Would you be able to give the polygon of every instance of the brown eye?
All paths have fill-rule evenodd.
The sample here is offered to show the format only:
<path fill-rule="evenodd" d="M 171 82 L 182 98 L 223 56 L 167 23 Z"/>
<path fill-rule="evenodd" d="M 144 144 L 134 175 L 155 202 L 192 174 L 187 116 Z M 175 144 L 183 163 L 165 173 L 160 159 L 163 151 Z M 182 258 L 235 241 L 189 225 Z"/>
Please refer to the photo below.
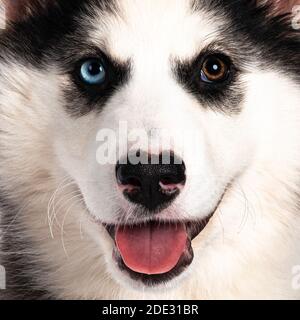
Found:
<path fill-rule="evenodd" d="M 224 58 L 213 55 L 206 58 L 203 63 L 201 71 L 201 80 L 207 83 L 221 82 L 227 80 L 229 73 L 229 65 L 227 61 L 226 62 Z"/>

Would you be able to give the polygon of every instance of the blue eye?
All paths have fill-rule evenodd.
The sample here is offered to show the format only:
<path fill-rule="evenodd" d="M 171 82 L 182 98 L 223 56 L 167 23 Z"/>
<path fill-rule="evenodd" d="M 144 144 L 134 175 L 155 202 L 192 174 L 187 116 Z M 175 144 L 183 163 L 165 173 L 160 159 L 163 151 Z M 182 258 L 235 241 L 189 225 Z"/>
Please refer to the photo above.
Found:
<path fill-rule="evenodd" d="M 99 85 L 104 83 L 106 79 L 106 72 L 104 67 L 101 61 L 97 59 L 92 59 L 85 61 L 81 66 L 80 70 L 80 74 L 82 79 L 86 84 L 93 85 Z"/>

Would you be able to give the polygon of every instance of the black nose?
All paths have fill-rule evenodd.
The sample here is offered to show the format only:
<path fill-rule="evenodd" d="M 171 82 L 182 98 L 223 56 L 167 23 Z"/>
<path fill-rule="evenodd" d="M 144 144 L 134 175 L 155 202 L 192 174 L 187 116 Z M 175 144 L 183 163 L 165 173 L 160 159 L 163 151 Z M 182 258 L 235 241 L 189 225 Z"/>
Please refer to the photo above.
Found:
<path fill-rule="evenodd" d="M 130 164 L 127 158 L 127 164 L 117 164 L 116 169 L 116 174 L 118 183 L 122 190 L 125 197 L 133 203 L 141 205 L 151 211 L 159 211 L 169 206 L 173 200 L 177 197 L 184 186 L 186 181 L 185 164 L 179 158 L 172 155 L 169 158 L 168 164 L 165 164 L 166 162 L 162 155 L 154 157 L 153 154 L 149 160 L 152 163 L 144 164 L 140 163 L 136 164 Z"/>

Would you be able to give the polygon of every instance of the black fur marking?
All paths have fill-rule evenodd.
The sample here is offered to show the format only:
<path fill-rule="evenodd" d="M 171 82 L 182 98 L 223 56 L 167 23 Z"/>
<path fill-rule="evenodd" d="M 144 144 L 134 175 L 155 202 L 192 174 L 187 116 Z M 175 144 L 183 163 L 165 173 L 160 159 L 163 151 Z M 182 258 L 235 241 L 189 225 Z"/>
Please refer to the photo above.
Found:
<path fill-rule="evenodd" d="M 44 68 L 48 61 L 47 56 L 55 50 L 68 34 L 74 33 L 77 28 L 74 19 L 79 12 L 83 14 L 88 12 L 88 7 L 83 5 L 87 1 L 74 0 L 76 1 L 56 1 L 54 5 L 50 5 L 45 8 L 38 4 L 41 1 L 34 1 L 31 6 L 36 8 L 31 10 L 37 13 L 26 19 L 19 22 L 10 24 L 8 28 L 1 34 L 0 43 L 0 55 L 5 58 L 8 52 L 12 58 L 40 69 Z"/>
<path fill-rule="evenodd" d="M 124 85 L 129 79 L 131 67 L 130 61 L 123 63 L 116 60 L 106 55 L 97 48 L 91 48 L 87 51 L 88 45 L 86 44 L 84 57 L 79 55 L 75 56 L 71 54 L 76 50 L 70 48 L 66 51 L 72 59 L 69 62 L 66 58 L 62 64 L 60 59 L 58 62 L 63 74 L 69 74 L 70 82 L 62 88 L 65 93 L 66 106 L 68 111 L 74 116 L 82 116 L 93 110 L 100 111 L 103 109 L 102 108 L 118 89 Z M 107 79 L 102 85 L 88 85 L 84 83 L 80 77 L 80 68 L 83 61 L 92 58 L 101 59 L 106 69 Z"/>
<path fill-rule="evenodd" d="M 216 51 L 208 49 L 210 50 L 204 50 L 204 52 L 191 61 L 181 62 L 183 61 L 175 61 L 173 69 L 176 77 L 180 84 L 190 93 L 196 97 L 203 107 L 208 107 L 214 110 L 232 114 L 237 113 L 241 110 L 239 107 L 243 98 L 243 91 L 239 81 L 239 71 L 235 65 L 232 62 L 229 57 L 224 56 Z M 206 83 L 201 80 L 201 69 L 205 58 L 211 55 L 216 55 L 223 56 L 223 61 L 226 61 L 229 68 L 228 78 L 224 81 L 219 83 Z"/>
<path fill-rule="evenodd" d="M 259 64 L 262 69 L 266 69 L 280 71 L 293 77 L 296 81 L 300 82 L 300 31 L 292 28 L 292 18 L 290 14 L 278 15 L 274 15 L 271 6 L 265 5 L 257 5 L 261 2 L 257 0 L 194 0 L 194 10 L 202 10 L 215 13 L 218 18 L 224 17 L 224 26 L 220 29 L 219 34 L 223 41 L 229 43 L 247 63 L 250 59 Z"/>
<path fill-rule="evenodd" d="M 202 10 L 210 13 L 214 13 L 218 19 L 223 17 L 224 24 L 219 30 L 217 34 L 218 41 L 217 46 L 219 50 L 223 47 L 225 51 L 233 61 L 234 69 L 232 74 L 231 81 L 226 83 L 222 86 L 216 85 L 211 85 L 207 86 L 199 81 L 200 75 L 201 63 L 198 62 L 203 58 L 203 53 L 197 58 L 192 61 L 176 61 L 174 67 L 174 72 L 179 82 L 188 92 L 192 94 L 198 99 L 202 106 L 208 106 L 213 109 L 232 114 L 238 113 L 242 107 L 243 91 L 239 76 L 247 72 L 247 65 L 251 62 L 257 65 L 263 70 L 275 70 L 290 76 L 300 83 L 300 32 L 292 28 L 292 23 L 291 16 L 287 14 L 279 16 L 273 16 L 270 6 L 259 6 L 255 0 L 196 0 L 191 4 L 194 11 Z"/>
<path fill-rule="evenodd" d="M 130 62 L 123 63 L 110 59 L 106 58 L 109 68 L 110 81 L 108 86 L 103 90 L 91 90 L 91 88 L 83 87 L 75 75 L 75 71 L 78 61 L 88 57 L 96 57 L 103 56 L 103 53 L 99 53 L 99 49 L 90 48 L 91 44 L 87 42 L 88 27 L 84 28 L 79 22 L 83 16 L 92 19 L 100 10 L 105 12 L 105 14 L 115 14 L 117 9 L 114 1 L 102 0 L 75 0 L 71 1 L 57 0 L 51 5 L 45 6 L 41 6 L 40 0 L 31 3 L 32 11 L 38 13 L 16 23 L 12 23 L 8 29 L 1 34 L 0 41 L 0 59 L 6 60 L 9 55 L 9 60 L 14 59 L 24 64 L 41 70 L 45 70 L 55 63 L 60 68 L 61 74 L 69 74 L 71 82 L 63 88 L 65 92 L 67 110 L 73 115 L 80 116 L 85 114 L 92 110 L 99 110 L 118 88 L 124 84 L 129 77 L 130 71 Z"/>

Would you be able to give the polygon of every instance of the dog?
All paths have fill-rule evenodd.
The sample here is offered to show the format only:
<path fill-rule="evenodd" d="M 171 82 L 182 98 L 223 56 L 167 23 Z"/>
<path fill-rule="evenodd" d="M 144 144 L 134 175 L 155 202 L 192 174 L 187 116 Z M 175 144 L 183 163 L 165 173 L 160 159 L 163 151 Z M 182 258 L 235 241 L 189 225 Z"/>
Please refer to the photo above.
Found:
<path fill-rule="evenodd" d="M 0 174 L 1 238 L 0 263 L 6 271 L 6 290 L 0 291 L 1 299 L 277 299 L 299 299 L 300 292 L 295 284 L 295 271 L 300 264 L 300 48 L 299 33 L 292 23 L 294 9 L 300 1 L 272 0 L 158 0 L 48 0 L 3 0 L 2 5 L 5 10 L 5 25 L 0 34 Z"/>

